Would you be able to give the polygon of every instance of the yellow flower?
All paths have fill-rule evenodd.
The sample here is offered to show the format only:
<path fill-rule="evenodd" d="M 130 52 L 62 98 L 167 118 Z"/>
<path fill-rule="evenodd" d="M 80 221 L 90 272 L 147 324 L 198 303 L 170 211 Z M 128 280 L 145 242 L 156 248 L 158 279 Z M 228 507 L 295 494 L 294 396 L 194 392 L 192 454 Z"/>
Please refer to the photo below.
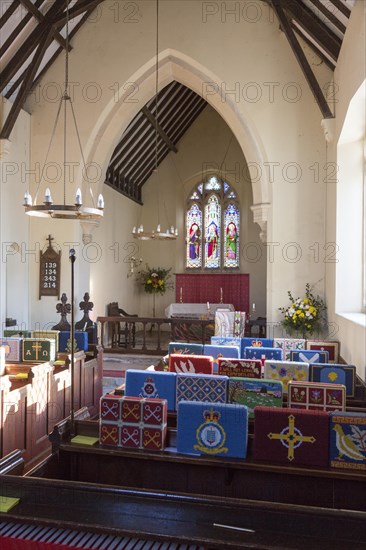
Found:
<path fill-rule="evenodd" d="M 308 298 L 304 298 L 303 301 L 306 305 L 307 304 L 309 303 L 309 299 Z"/>

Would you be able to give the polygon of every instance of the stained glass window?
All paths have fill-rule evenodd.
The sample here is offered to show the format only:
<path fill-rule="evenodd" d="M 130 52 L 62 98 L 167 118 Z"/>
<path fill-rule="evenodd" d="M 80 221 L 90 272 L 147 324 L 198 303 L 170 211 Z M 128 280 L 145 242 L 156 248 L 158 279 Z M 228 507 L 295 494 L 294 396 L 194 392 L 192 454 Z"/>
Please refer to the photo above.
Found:
<path fill-rule="evenodd" d="M 240 258 L 239 238 L 240 234 L 240 211 L 236 192 L 230 184 L 215 176 L 211 176 L 197 184 L 188 196 L 186 214 L 186 257 L 185 264 L 187 269 L 195 269 L 200 270 L 205 269 L 214 270 L 239 268 Z"/>
<path fill-rule="evenodd" d="M 216 177 L 211 177 L 208 182 L 204 185 L 205 190 L 214 190 L 219 191 L 221 188 L 221 184 L 217 179 Z"/>
<path fill-rule="evenodd" d="M 240 217 L 239 212 L 235 204 L 232 203 L 225 209 L 224 216 L 225 245 L 224 246 L 224 267 L 239 267 L 239 239 Z"/>
<path fill-rule="evenodd" d="M 201 239 L 202 231 L 202 212 L 198 205 L 195 202 L 190 208 L 186 216 L 186 240 L 187 244 L 186 249 L 186 266 L 192 268 L 200 268 L 202 265 Z"/>

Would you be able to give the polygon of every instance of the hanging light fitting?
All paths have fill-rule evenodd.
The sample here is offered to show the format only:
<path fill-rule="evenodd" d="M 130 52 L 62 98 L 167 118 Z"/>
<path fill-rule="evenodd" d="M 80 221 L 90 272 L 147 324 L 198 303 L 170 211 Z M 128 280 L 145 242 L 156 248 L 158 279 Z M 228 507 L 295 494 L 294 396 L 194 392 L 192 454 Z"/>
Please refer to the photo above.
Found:
<path fill-rule="evenodd" d="M 98 196 L 97 205 L 95 202 L 92 190 L 89 184 L 89 190 L 91 198 L 91 205 L 87 206 L 83 205 L 81 189 L 77 188 L 73 204 L 67 204 L 66 199 L 67 133 L 67 111 L 69 106 L 72 115 L 83 164 L 83 171 L 87 181 L 87 172 L 74 110 L 71 98 L 69 94 L 68 62 L 69 40 L 69 1 L 67 1 L 66 10 L 65 67 L 65 77 L 64 92 L 60 100 L 48 150 L 47 150 L 45 162 L 42 170 L 34 201 L 33 201 L 29 191 L 25 192 L 23 205 L 26 213 L 31 216 L 61 219 L 94 220 L 103 217 L 104 201 L 102 194 Z M 64 125 L 63 144 L 64 148 L 63 175 L 63 203 L 58 204 L 54 204 L 49 186 L 45 190 L 43 204 L 37 204 L 38 192 L 55 134 L 62 107 L 63 105 Z"/>

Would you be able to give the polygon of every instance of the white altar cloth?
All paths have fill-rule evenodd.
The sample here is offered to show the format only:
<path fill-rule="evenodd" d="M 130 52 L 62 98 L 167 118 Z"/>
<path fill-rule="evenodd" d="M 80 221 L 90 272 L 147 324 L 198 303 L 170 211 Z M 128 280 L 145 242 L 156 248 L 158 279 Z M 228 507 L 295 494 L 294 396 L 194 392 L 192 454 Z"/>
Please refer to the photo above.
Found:
<path fill-rule="evenodd" d="M 189 317 L 198 318 L 208 314 L 208 303 L 171 303 L 165 310 L 165 315 L 167 318 L 174 317 Z M 209 303 L 209 311 L 210 316 L 214 317 L 216 311 L 220 309 L 228 311 L 235 311 L 233 304 Z"/>

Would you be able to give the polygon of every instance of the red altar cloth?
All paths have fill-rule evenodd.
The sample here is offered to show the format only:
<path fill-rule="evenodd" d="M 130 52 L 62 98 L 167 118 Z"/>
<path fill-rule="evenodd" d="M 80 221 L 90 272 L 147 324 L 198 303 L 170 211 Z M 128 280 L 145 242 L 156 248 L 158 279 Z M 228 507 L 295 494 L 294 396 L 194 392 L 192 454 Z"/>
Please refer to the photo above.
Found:
<path fill-rule="evenodd" d="M 249 274 L 200 274 L 185 273 L 181 274 L 176 274 L 176 303 L 180 302 L 181 298 L 183 303 L 217 303 L 221 302 L 233 304 L 236 311 L 242 311 L 249 312 Z"/>

